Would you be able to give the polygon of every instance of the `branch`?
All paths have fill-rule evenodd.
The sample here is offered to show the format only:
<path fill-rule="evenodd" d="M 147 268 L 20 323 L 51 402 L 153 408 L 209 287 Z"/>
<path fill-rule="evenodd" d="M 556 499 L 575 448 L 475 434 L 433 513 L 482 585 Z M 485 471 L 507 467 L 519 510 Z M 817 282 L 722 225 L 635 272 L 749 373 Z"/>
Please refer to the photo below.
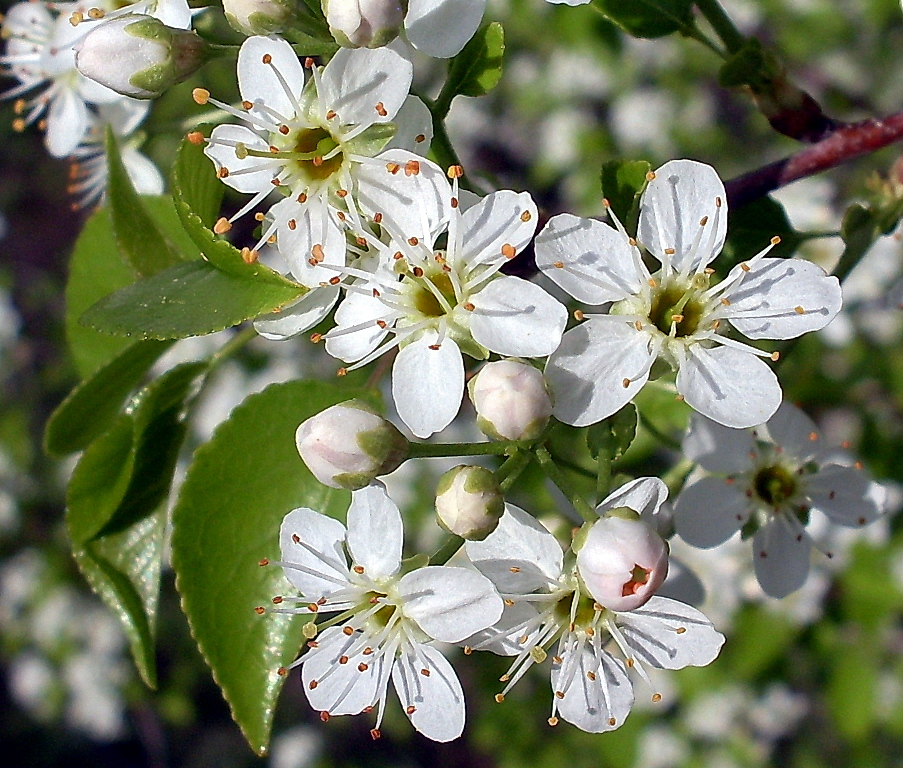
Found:
<path fill-rule="evenodd" d="M 796 154 L 726 182 L 728 202 L 730 206 L 740 206 L 759 198 L 796 180 L 822 172 L 853 159 L 873 152 L 903 139 L 903 111 L 882 119 L 871 119 L 841 127 L 810 147 Z"/>

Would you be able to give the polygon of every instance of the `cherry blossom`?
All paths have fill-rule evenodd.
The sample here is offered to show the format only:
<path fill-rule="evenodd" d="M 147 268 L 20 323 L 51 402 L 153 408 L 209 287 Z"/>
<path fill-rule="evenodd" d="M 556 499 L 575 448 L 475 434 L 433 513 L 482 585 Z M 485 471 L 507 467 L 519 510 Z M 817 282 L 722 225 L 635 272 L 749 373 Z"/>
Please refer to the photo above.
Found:
<path fill-rule="evenodd" d="M 840 311 L 841 299 L 840 283 L 815 264 L 799 259 L 766 258 L 777 239 L 751 259 L 735 266 L 721 282 L 712 285 L 709 264 L 721 251 L 728 228 L 724 186 L 713 168 L 690 160 L 675 160 L 653 173 L 641 199 L 637 240 L 629 237 L 618 221 L 617 228 L 564 213 L 551 219 L 536 241 L 537 264 L 544 273 L 579 300 L 591 305 L 611 304 L 606 313 L 593 315 L 565 334 L 560 347 L 550 358 L 545 373 L 556 400 L 554 415 L 565 423 L 585 427 L 614 413 L 633 398 L 656 372 L 653 366 L 659 359 L 676 371 L 676 390 L 692 408 L 728 427 L 747 427 L 762 423 L 773 414 L 781 402 L 781 388 L 772 370 L 760 358 L 778 359 L 776 353 L 761 350 L 725 334 L 728 325 L 751 339 L 788 339 L 824 327 Z M 652 274 L 642 260 L 640 244 L 662 265 Z"/>
<path fill-rule="evenodd" d="M 856 528 L 874 521 L 885 511 L 886 489 L 869 478 L 858 463 L 842 452 L 824 446 L 820 431 L 801 410 L 785 402 L 763 427 L 741 430 L 728 428 L 695 414 L 683 446 L 685 453 L 705 470 L 685 487 L 675 502 L 674 521 L 677 533 L 690 545 L 707 548 L 722 544 L 739 531 L 753 538 L 753 560 L 757 578 L 763 590 L 772 597 L 783 597 L 800 588 L 808 577 L 812 547 L 817 546 L 806 530 L 812 514 L 824 515 L 834 524 Z"/>

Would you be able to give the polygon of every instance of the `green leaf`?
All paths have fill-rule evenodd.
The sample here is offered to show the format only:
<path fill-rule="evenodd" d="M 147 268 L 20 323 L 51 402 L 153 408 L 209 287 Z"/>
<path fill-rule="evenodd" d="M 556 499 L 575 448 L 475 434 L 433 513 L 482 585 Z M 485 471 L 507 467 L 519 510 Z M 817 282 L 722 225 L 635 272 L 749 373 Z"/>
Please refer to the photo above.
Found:
<path fill-rule="evenodd" d="M 730 56 L 721 67 L 718 74 L 719 84 L 724 88 L 748 86 L 756 93 L 770 88 L 775 78 L 782 76 L 782 70 L 779 62 L 771 52 L 763 48 L 761 42 L 756 38 L 747 38 L 741 48 Z"/>
<path fill-rule="evenodd" d="M 665 36 L 689 27 L 693 24 L 692 0 L 594 0 L 594 5 L 611 21 L 633 36 L 643 38 L 655 38 Z"/>
<path fill-rule="evenodd" d="M 446 81 L 436 101 L 436 110 L 441 117 L 447 114 L 452 100 L 458 95 L 476 97 L 484 95 L 496 87 L 501 77 L 505 43 L 503 26 L 498 22 L 492 22 L 481 27 L 459 53 L 450 60 Z"/>
<path fill-rule="evenodd" d="M 155 620 L 158 602 L 161 565 L 165 539 L 166 519 L 165 508 L 120 534 L 95 542 L 72 548 L 76 563 L 90 585 L 118 618 L 129 641 L 132 654 L 139 673 L 146 684 L 152 688 L 156 687 L 156 668 L 154 652 Z"/>
<path fill-rule="evenodd" d="M 601 174 L 602 197 L 608 201 L 613 212 L 625 226 L 630 233 L 635 234 L 639 205 L 639 198 L 647 183 L 647 175 L 651 170 L 651 165 L 645 160 L 628 161 L 616 160 L 603 163 Z"/>
<path fill-rule="evenodd" d="M 110 427 L 126 398 L 140 382 L 154 362 L 170 347 L 171 343 L 152 341 L 144 341 L 135 343 L 76 387 L 52 414 L 46 427 L 44 439 L 46 451 L 52 456 L 60 457 L 82 449 Z"/>
<path fill-rule="evenodd" d="M 625 453 L 635 438 L 638 419 L 636 408 L 633 403 L 629 403 L 613 415 L 589 427 L 587 431 L 587 444 L 593 458 L 597 458 L 600 452 L 604 452 L 612 459 L 617 459 Z"/>
<path fill-rule="evenodd" d="M 347 508 L 350 494 L 324 487 L 311 476 L 296 452 L 294 434 L 300 422 L 329 406 L 357 396 L 373 400 L 365 390 L 347 389 L 333 382 L 295 381 L 272 386 L 246 399 L 217 430 L 210 442 L 196 452 L 173 514 L 172 560 L 183 605 L 194 637 L 238 723 L 252 748 L 261 755 L 267 747 L 277 696 L 284 680 L 276 671 L 293 660 L 301 647 L 304 617 L 273 613 L 257 616 L 254 609 L 290 588 L 279 567 L 259 567 L 261 558 L 280 559 L 278 532 L 284 515 L 302 505 L 337 517 Z"/>
<path fill-rule="evenodd" d="M 80 376 L 86 378 L 120 353 L 133 342 L 124 338 L 107 335 L 80 324 L 79 319 L 86 310 L 100 299 L 117 290 L 134 282 L 136 278 L 135 272 L 122 260 L 115 240 L 107 210 L 99 210 L 88 219 L 78 239 L 71 259 L 65 295 L 67 340 Z"/>
<path fill-rule="evenodd" d="M 155 276 L 123 288 L 93 305 L 81 318 L 82 323 L 103 332 L 142 339 L 175 339 L 207 334 L 237 325 L 243 321 L 276 311 L 300 298 L 308 289 L 284 279 L 274 273 L 275 279 L 262 275 L 242 278 L 222 271 L 206 261 L 192 261 L 175 266 Z"/>
<path fill-rule="evenodd" d="M 75 469 L 67 491 L 67 502 L 70 536 L 75 544 L 81 546 L 95 539 L 123 531 L 152 513 L 168 494 L 178 454 L 185 435 L 184 402 L 193 390 L 197 378 L 207 371 L 208 362 L 193 362 L 177 366 L 144 388 L 133 400 L 127 411 L 114 422 L 113 427 L 88 446 Z"/>
<path fill-rule="evenodd" d="M 118 144 L 112 129 L 107 127 L 106 149 L 109 171 L 106 196 L 109 204 L 116 241 L 122 255 L 139 275 L 146 277 L 156 274 L 167 268 L 179 263 L 184 258 L 180 251 L 161 233 L 153 219 L 144 207 L 134 188 L 120 157 Z"/>
<path fill-rule="evenodd" d="M 172 176 L 173 199 L 177 206 L 179 201 L 197 215 L 203 226 L 212 228 L 218 217 L 225 188 L 223 182 L 217 177 L 213 163 L 204 153 L 204 146 L 194 144 L 186 139 L 180 144 Z"/>
<path fill-rule="evenodd" d="M 804 240 L 790 223 L 782 204 L 770 197 L 766 196 L 739 207 L 730 207 L 728 215 L 727 239 L 724 251 L 725 257 L 719 260 L 719 270 L 723 275 L 731 267 L 752 257 L 768 245 L 773 237 L 778 236 L 782 241 L 770 252 L 770 256 L 781 257 L 790 257 Z"/>
<path fill-rule="evenodd" d="M 204 223 L 204 216 L 209 217 L 213 204 L 210 194 L 201 188 L 201 182 L 193 181 L 195 174 L 214 176 L 212 165 L 206 157 L 198 155 L 198 148 L 185 139 L 180 147 L 173 180 L 173 200 L 183 227 L 209 262 L 228 274 L 250 281 L 255 280 L 281 286 L 299 288 L 302 293 L 308 290 L 288 280 L 275 271 L 256 261 L 249 263 L 243 258 L 242 253 L 228 242 L 216 236 Z M 201 206 L 200 213 L 194 209 L 197 204 Z"/>

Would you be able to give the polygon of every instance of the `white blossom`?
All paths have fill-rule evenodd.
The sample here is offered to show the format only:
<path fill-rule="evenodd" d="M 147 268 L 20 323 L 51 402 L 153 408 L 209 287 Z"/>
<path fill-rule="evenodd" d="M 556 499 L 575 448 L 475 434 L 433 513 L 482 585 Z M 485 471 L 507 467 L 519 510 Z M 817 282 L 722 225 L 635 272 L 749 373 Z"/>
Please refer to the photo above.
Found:
<path fill-rule="evenodd" d="M 389 678 L 414 728 L 435 741 L 449 741 L 461 735 L 466 717 L 463 692 L 453 668 L 431 641 L 455 643 L 499 620 L 503 602 L 488 579 L 473 570 L 447 566 L 428 566 L 401 573 L 403 532 L 401 513 L 380 484 L 374 484 L 353 494 L 347 529 L 340 522 L 306 507 L 288 513 L 281 527 L 282 564 L 289 582 L 300 592 L 299 607 L 276 609 L 296 613 L 341 612 L 291 667 L 301 666 L 305 691 L 311 706 L 328 716 L 361 713 L 376 708 L 376 723 L 371 733 L 376 739 L 383 716 Z M 291 599 L 280 599 L 284 607 Z"/>
<path fill-rule="evenodd" d="M 630 611 L 613 611 L 602 606 L 584 591 L 579 564 L 566 556 L 556 538 L 525 511 L 508 504 L 497 528 L 482 542 L 466 542 L 466 553 L 475 566 L 495 583 L 507 605 L 499 623 L 467 641 L 474 648 L 516 657 L 502 680 L 507 684 L 495 700 L 500 701 L 533 664 L 542 664 L 551 654 L 552 709 L 549 724 L 556 725 L 560 717 L 587 732 L 605 732 L 621 726 L 635 700 L 628 668 L 650 682 L 644 665 L 664 669 L 706 665 L 716 658 L 724 639 L 701 612 L 675 600 L 654 596 L 643 606 Z M 596 510 L 601 514 L 617 506 L 636 506 L 651 514 L 657 511 L 663 497 L 659 479 L 643 478 L 609 496 Z M 657 692 L 652 701 L 662 699 Z"/>
<path fill-rule="evenodd" d="M 750 339 L 788 339 L 825 326 L 839 312 L 841 301 L 840 283 L 815 264 L 799 259 L 765 258 L 777 240 L 758 254 L 733 268 L 721 282 L 711 286 L 709 264 L 723 247 L 727 224 L 724 186 L 711 166 L 679 159 L 658 168 L 641 197 L 637 240 L 630 238 L 617 221 L 618 229 L 567 214 L 554 217 L 536 239 L 536 257 L 539 268 L 578 300 L 590 305 L 612 304 L 606 313 L 593 315 L 567 333 L 547 364 L 546 375 L 554 396 L 556 418 L 579 427 L 592 424 L 618 411 L 658 372 L 652 367 L 659 359 L 676 371 L 676 390 L 695 410 L 729 427 L 749 427 L 766 421 L 780 405 L 781 391 L 776 376 L 760 358 L 777 356 L 725 335 L 728 324 Z M 642 260 L 640 244 L 662 265 L 652 274 Z"/>
<path fill-rule="evenodd" d="M 763 590 L 772 597 L 783 597 L 802 587 L 808 575 L 814 542 L 807 529 L 812 514 L 825 515 L 833 524 L 858 528 L 877 519 L 885 512 L 886 490 L 872 479 L 847 454 L 825 447 L 819 430 L 802 411 L 786 401 L 764 426 L 745 430 L 730 429 L 694 414 L 683 450 L 707 472 L 685 487 L 675 502 L 674 521 L 677 532 L 690 545 L 707 548 L 719 545 L 742 529 L 745 536 L 753 536 L 753 560 L 756 576 Z"/>

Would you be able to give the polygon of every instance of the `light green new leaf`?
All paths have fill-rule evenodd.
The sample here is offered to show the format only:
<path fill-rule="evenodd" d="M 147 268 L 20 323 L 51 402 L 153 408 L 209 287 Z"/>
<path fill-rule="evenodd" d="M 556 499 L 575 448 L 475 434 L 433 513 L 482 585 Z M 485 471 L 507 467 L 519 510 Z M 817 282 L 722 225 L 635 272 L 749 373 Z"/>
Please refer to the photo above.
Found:
<path fill-rule="evenodd" d="M 280 559 L 278 533 L 284 515 L 302 505 L 338 517 L 349 505 L 349 493 L 326 488 L 315 480 L 300 460 L 293 436 L 300 422 L 329 406 L 354 397 L 370 397 L 365 390 L 345 388 L 333 382 L 295 381 L 272 386 L 244 401 L 216 431 L 211 441 L 197 451 L 173 514 L 172 557 L 182 604 L 194 637 L 250 746 L 261 755 L 267 748 L 277 697 L 284 679 L 277 671 L 295 658 L 301 648 L 304 617 L 275 613 L 257 614 L 254 609 L 290 588 L 280 568 L 259 566 L 261 559 Z"/>
<path fill-rule="evenodd" d="M 243 321 L 276 311 L 300 298 L 308 289 L 272 273 L 276 280 L 264 276 L 238 277 L 223 271 L 205 261 L 192 261 L 175 266 L 159 274 L 126 287 L 96 303 L 81 318 L 82 323 L 105 333 L 144 339 L 176 339 L 207 334 L 237 325 Z"/>
<path fill-rule="evenodd" d="M 156 668 L 154 650 L 155 622 L 159 593 L 160 574 L 165 537 L 166 517 L 164 508 L 126 531 L 99 541 L 72 547 L 76 563 L 90 585 L 118 618 L 129 641 L 132 654 L 139 673 L 146 684 L 152 688 L 156 687 Z"/>
<path fill-rule="evenodd" d="M 110 427 L 126 398 L 140 382 L 154 362 L 171 346 L 171 342 L 143 341 L 135 343 L 76 387 L 52 414 L 45 430 L 44 442 L 46 451 L 52 456 L 61 457 L 84 448 Z"/>
<path fill-rule="evenodd" d="M 692 10 L 693 0 L 594 0 L 594 4 L 607 18 L 633 36 L 643 38 L 655 38 L 665 36 L 687 28 L 693 21 Z"/>
<path fill-rule="evenodd" d="M 110 210 L 115 238 L 122 256 L 140 276 L 148 277 L 181 262 L 186 257 L 162 233 L 144 206 L 141 199 L 135 190 L 120 157 L 118 143 L 112 131 L 108 126 L 106 141 L 108 176 L 106 195 Z"/>
<path fill-rule="evenodd" d="M 503 26 L 498 22 L 493 22 L 481 27 L 461 51 L 450 61 L 447 80 L 437 101 L 441 103 L 449 103 L 457 95 L 476 97 L 486 94 L 496 86 L 501 78 L 503 57 L 505 46 Z"/>
<path fill-rule="evenodd" d="M 628 403 L 613 415 L 589 427 L 587 431 L 587 444 L 591 454 L 595 459 L 601 452 L 612 459 L 618 458 L 626 452 L 635 438 L 638 420 L 637 409 L 633 403 Z"/>

